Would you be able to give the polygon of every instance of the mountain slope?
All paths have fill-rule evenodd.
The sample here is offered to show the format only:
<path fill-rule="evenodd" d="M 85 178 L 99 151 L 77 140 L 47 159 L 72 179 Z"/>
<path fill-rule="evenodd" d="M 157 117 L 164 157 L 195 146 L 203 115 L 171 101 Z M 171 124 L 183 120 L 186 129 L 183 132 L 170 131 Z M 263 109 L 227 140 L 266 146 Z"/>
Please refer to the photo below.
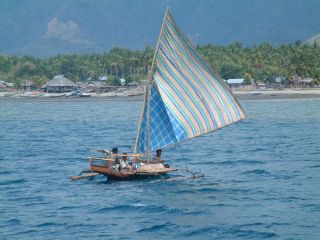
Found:
<path fill-rule="evenodd" d="M 311 44 L 316 43 L 320 45 L 320 34 L 318 34 L 312 37 L 303 43 L 306 44 Z"/>
<path fill-rule="evenodd" d="M 178 24 L 193 43 L 198 44 L 208 43 L 221 44 L 228 44 L 234 41 L 240 41 L 245 45 L 252 45 L 267 42 L 278 44 L 307 39 L 319 32 L 320 15 L 317 13 L 320 8 L 320 0 L 266 0 L 262 1 L 250 0 L 214 0 L 210 1 L 184 0 L 165 0 L 161 1 L 153 0 L 119 0 L 115 1 L 109 0 L 102 1 L 78 0 L 35 0 L 21 1 L 1 0 L 0 5 L 0 53 L 24 55 L 32 55 L 45 57 L 61 53 L 84 52 L 104 52 L 115 46 L 137 49 L 141 49 L 148 45 L 154 46 L 166 6 L 170 6 L 171 11 Z"/>

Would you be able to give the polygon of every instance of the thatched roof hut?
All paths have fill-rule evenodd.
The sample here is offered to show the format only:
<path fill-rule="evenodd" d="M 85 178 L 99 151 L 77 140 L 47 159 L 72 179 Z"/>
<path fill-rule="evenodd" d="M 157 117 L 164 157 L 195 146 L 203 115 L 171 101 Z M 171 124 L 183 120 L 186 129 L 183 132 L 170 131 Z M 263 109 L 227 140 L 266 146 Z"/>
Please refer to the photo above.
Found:
<path fill-rule="evenodd" d="M 85 89 L 87 89 L 87 84 L 83 82 L 76 82 L 76 83 L 78 86 L 78 88 Z"/>
<path fill-rule="evenodd" d="M 1 82 L 0 83 L 0 89 L 3 88 L 7 88 L 6 84 Z"/>
<path fill-rule="evenodd" d="M 93 87 L 100 88 L 105 86 L 104 83 L 103 83 L 100 81 L 92 81 L 88 83 L 88 87 Z"/>
<path fill-rule="evenodd" d="M 13 83 L 9 83 L 3 80 L 0 80 L 0 88 L 13 88 L 14 86 L 14 84 Z"/>
<path fill-rule="evenodd" d="M 78 87 L 78 85 L 74 82 L 68 79 L 62 75 L 56 75 L 53 79 L 41 87 L 47 92 L 68 92 Z"/>
<path fill-rule="evenodd" d="M 112 86 L 108 86 L 103 83 L 105 82 L 97 81 L 92 81 L 88 83 L 88 86 L 87 84 L 89 90 L 91 91 L 100 92 L 104 92 L 111 91 L 115 88 Z"/>
<path fill-rule="evenodd" d="M 37 89 L 37 87 L 35 83 L 31 80 L 26 80 L 24 84 L 23 85 L 24 90 L 27 91 L 32 91 Z"/>

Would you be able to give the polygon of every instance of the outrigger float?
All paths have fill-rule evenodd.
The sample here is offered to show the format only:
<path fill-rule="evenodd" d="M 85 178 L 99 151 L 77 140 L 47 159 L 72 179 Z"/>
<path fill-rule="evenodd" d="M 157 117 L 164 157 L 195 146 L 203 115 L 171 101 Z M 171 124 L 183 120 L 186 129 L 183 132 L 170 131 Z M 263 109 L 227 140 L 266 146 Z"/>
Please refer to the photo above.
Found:
<path fill-rule="evenodd" d="M 113 180 L 129 180 L 154 176 L 161 176 L 171 172 L 179 171 L 182 169 L 172 168 L 165 164 L 161 159 L 153 160 L 150 153 L 160 149 L 171 147 L 193 138 L 203 135 L 244 119 L 246 115 L 243 109 L 226 84 L 218 75 L 205 61 L 178 27 L 167 8 L 162 24 L 151 66 L 148 74 L 148 78 L 133 154 L 125 156 L 131 158 L 131 162 L 127 163 L 127 167 L 119 168 L 116 163 L 117 157 L 121 159 L 125 154 L 111 153 L 105 150 L 105 156 L 100 158 L 94 157 L 89 158 L 90 164 L 90 169 L 79 176 L 72 177 L 72 179 L 80 179 L 102 174 Z M 199 177 L 193 173 L 191 177 Z"/>

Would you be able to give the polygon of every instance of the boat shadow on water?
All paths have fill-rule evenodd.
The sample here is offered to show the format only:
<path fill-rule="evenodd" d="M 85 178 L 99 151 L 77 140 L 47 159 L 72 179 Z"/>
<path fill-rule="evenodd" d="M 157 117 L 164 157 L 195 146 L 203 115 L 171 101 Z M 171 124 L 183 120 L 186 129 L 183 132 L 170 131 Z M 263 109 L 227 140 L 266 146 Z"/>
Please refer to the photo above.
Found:
<path fill-rule="evenodd" d="M 203 178 L 205 174 L 199 173 L 194 173 L 187 169 L 174 169 L 175 174 L 168 174 L 168 172 L 161 174 L 148 174 L 150 173 L 142 174 L 130 174 L 130 176 L 120 177 L 116 175 L 112 174 L 113 175 L 107 175 L 100 173 L 94 172 L 90 170 L 85 170 L 81 172 L 78 176 L 71 176 L 70 179 L 73 180 L 88 179 L 86 180 L 92 181 L 96 179 L 98 184 L 111 184 L 115 182 L 123 181 L 150 182 L 148 183 L 163 182 L 176 181 L 180 180 L 189 179 Z M 184 175 L 180 174 L 182 172 L 186 173 Z M 97 180 L 96 177 L 100 177 Z"/>
<path fill-rule="evenodd" d="M 184 180 L 189 179 L 199 179 L 204 178 L 204 175 L 203 174 L 199 174 L 194 177 L 193 176 L 177 175 L 171 176 L 173 175 L 161 176 L 152 176 L 138 177 L 133 179 L 132 178 L 130 182 L 135 183 L 147 184 L 160 183 L 160 184 L 163 183 L 175 182 Z M 92 181 L 96 181 L 95 183 L 99 185 L 102 184 L 118 184 L 119 182 L 119 180 L 115 180 L 107 177 L 103 179 L 102 178 L 98 179 L 96 179 L 93 177 L 92 177 L 87 180 Z"/>

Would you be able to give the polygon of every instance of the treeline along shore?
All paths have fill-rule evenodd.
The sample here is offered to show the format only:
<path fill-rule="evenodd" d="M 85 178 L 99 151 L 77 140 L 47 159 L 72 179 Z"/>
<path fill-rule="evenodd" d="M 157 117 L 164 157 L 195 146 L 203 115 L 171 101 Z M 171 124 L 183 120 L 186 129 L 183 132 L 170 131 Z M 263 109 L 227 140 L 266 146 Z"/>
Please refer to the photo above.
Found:
<path fill-rule="evenodd" d="M 121 85 L 120 79 L 126 79 L 126 84 L 134 81 L 138 82 L 146 78 L 149 67 L 151 65 L 154 49 L 148 46 L 143 50 L 132 50 L 123 48 L 115 47 L 107 53 L 101 54 L 83 54 L 59 55 L 43 59 L 37 58 L 30 56 L 14 56 L 0 55 L 0 80 L 10 83 L 17 89 L 21 89 L 27 80 L 31 80 L 39 87 L 47 82 L 57 75 L 62 75 L 75 82 L 85 82 L 97 80 L 103 76 L 107 79 L 106 84 L 113 86 Z M 243 47 L 240 42 L 235 42 L 227 46 L 207 45 L 200 45 L 196 47 L 202 56 L 217 73 L 224 79 L 243 78 L 246 83 L 254 81 L 260 81 L 263 83 L 271 83 L 275 81 L 277 77 L 289 81 L 297 77 L 301 79 L 308 78 L 313 79 L 313 85 L 316 86 L 320 84 L 320 47 L 317 43 L 311 44 L 303 44 L 298 41 L 292 44 L 273 46 L 268 43 L 263 43 L 259 45 L 250 47 Z"/>

